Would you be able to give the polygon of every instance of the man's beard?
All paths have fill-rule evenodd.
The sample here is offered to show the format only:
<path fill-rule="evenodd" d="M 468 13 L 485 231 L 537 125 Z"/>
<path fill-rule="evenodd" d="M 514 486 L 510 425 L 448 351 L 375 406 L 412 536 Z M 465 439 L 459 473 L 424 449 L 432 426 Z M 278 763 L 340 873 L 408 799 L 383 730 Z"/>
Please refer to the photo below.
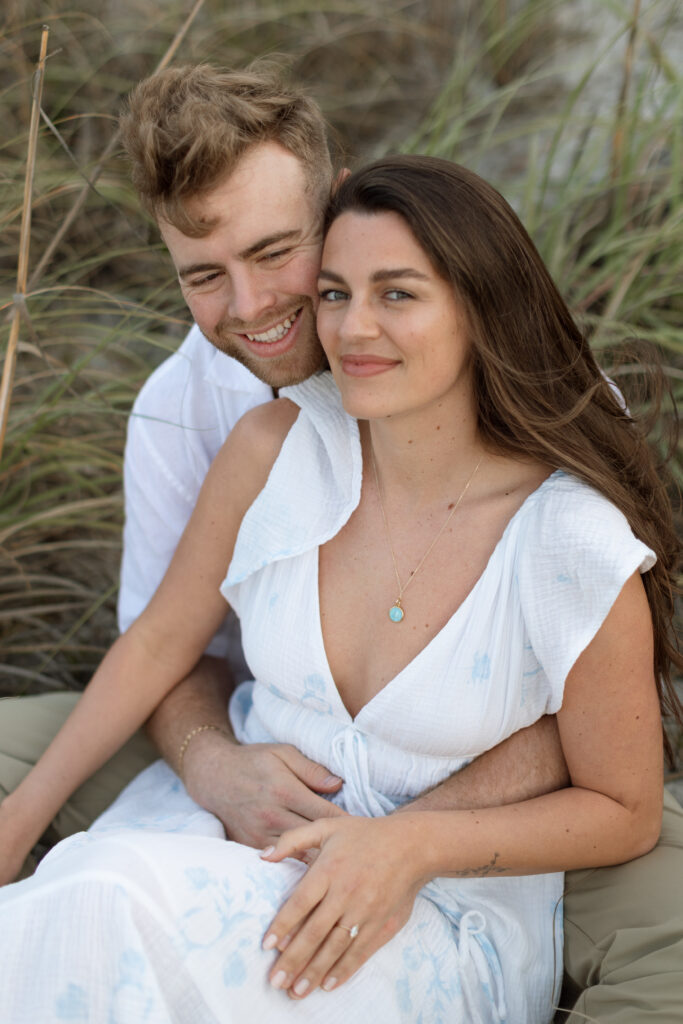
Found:
<path fill-rule="evenodd" d="M 315 319 L 310 298 L 302 296 L 295 309 L 300 307 L 296 328 L 298 332 L 294 347 L 278 356 L 266 356 L 259 358 L 236 335 L 246 333 L 245 329 L 236 329 L 234 323 L 220 322 L 207 337 L 214 346 L 243 365 L 259 379 L 275 389 L 299 383 L 318 372 L 328 368 L 328 362 L 317 335 Z M 270 321 L 282 322 L 293 310 L 271 316 Z M 261 333 L 251 328 L 248 333 Z M 268 343 L 262 343 L 266 352 Z"/>

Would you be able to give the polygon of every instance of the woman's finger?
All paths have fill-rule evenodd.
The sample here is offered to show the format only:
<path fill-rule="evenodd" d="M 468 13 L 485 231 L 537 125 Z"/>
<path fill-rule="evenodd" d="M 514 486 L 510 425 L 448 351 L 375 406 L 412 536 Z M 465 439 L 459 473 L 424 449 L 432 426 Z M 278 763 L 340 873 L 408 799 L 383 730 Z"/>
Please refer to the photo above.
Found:
<path fill-rule="evenodd" d="M 375 953 L 392 938 L 396 935 L 411 914 L 407 913 L 405 920 L 394 917 L 383 923 L 379 928 L 373 927 L 372 921 L 360 928 L 357 939 L 349 944 L 335 963 L 325 970 L 324 975 L 318 983 L 326 991 L 331 991 L 343 984 Z"/>
<path fill-rule="evenodd" d="M 325 874 L 308 871 L 303 876 L 290 896 L 275 917 L 263 939 L 262 946 L 264 950 L 278 949 L 281 953 L 286 949 L 293 937 L 299 933 L 305 921 L 324 898 L 328 889 L 328 881 Z"/>
<path fill-rule="evenodd" d="M 398 933 L 411 915 L 413 898 L 407 898 L 400 911 L 383 918 L 363 920 L 363 909 L 355 915 L 347 905 L 335 923 L 330 927 L 330 913 L 324 904 L 303 924 L 298 934 L 285 944 L 285 951 L 274 966 L 272 977 L 279 976 L 283 983 L 281 987 L 289 987 L 289 995 L 302 999 L 320 985 L 326 992 L 338 987 L 348 980 L 371 956 Z M 326 927 L 329 931 L 322 942 L 320 938 Z"/>
<path fill-rule="evenodd" d="M 309 827 L 311 823 L 290 812 L 282 816 L 282 821 L 274 824 L 273 828 L 283 827 L 281 832 L 273 831 L 266 834 L 260 834 L 260 843 L 268 844 L 261 851 L 262 858 L 269 861 L 279 861 L 287 857 L 303 861 L 307 863 L 311 862 L 313 858 L 309 858 L 309 851 L 297 852 L 288 852 L 275 858 L 271 855 L 277 848 L 278 843 L 282 835 L 288 832 L 292 832 L 304 827 Z M 258 847 L 259 841 L 254 844 Z"/>
<path fill-rule="evenodd" d="M 328 898 L 321 903 L 286 944 L 284 951 L 273 966 L 269 976 L 272 984 L 279 988 L 289 988 L 292 995 L 303 996 L 317 986 L 325 973 L 339 958 L 353 939 L 349 929 L 339 927 L 338 923 L 343 909 Z M 317 965 L 311 974 L 313 962 Z"/>
<path fill-rule="evenodd" d="M 297 971 L 296 962 L 292 965 L 285 961 L 284 970 L 290 972 L 294 977 L 289 993 L 293 998 L 303 998 L 318 987 L 328 977 L 335 978 L 340 972 L 336 970 L 336 966 L 359 938 L 362 926 L 336 922 L 323 942 L 305 965 Z M 370 953 L 364 954 L 360 950 L 360 962 L 364 961 Z M 297 953 L 293 944 L 291 953 Z"/>
<path fill-rule="evenodd" d="M 298 859 L 309 849 L 319 847 L 325 837 L 324 821 L 319 820 L 312 823 L 289 829 L 281 834 L 275 842 L 261 851 L 261 856 L 264 860 L 278 862 L 288 857 L 294 857 Z"/>

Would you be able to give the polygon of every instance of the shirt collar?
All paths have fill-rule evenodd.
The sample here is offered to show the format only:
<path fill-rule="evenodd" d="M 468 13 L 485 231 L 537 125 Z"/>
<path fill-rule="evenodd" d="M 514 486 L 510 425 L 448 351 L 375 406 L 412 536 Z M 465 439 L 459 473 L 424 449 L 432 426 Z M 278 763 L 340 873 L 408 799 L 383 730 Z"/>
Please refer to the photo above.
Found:
<path fill-rule="evenodd" d="M 222 389 L 249 393 L 267 400 L 273 397 L 272 388 L 258 378 L 249 370 L 234 358 L 225 354 L 214 346 L 202 334 L 202 338 L 211 349 L 204 379 L 208 382 Z"/>

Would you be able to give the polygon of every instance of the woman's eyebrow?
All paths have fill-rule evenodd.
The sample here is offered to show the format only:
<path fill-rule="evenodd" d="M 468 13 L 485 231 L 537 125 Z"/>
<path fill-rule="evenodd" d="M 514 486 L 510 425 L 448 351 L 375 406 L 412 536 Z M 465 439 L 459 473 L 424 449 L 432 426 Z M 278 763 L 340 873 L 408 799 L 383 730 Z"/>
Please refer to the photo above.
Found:
<path fill-rule="evenodd" d="M 410 268 L 379 269 L 371 274 L 370 280 L 374 282 L 381 282 L 387 280 L 392 280 L 409 277 L 417 280 L 429 281 L 429 277 L 416 269 Z M 321 268 L 318 276 L 338 283 L 345 283 L 344 278 L 333 271 L 326 268 Z"/>
<path fill-rule="evenodd" d="M 372 282 L 379 282 L 391 279 L 404 278 L 408 277 L 425 281 L 429 280 L 428 276 L 418 270 L 411 268 L 397 268 L 375 271 L 371 276 Z"/>

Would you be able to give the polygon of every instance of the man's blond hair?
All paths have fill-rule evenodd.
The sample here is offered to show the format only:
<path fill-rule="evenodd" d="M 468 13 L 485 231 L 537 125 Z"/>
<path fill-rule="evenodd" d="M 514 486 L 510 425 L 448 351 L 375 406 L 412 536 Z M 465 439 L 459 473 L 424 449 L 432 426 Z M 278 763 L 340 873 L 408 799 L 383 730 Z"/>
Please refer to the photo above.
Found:
<path fill-rule="evenodd" d="M 121 120 L 122 142 L 132 165 L 132 179 L 145 209 L 156 219 L 166 220 L 188 236 L 199 237 L 210 232 L 211 223 L 189 216 L 186 200 L 206 193 L 230 174 L 249 147 L 261 142 L 277 142 L 302 162 L 309 187 L 322 208 L 330 193 L 332 173 L 325 121 L 317 104 L 299 90 L 287 84 L 278 66 L 262 60 L 241 71 L 222 70 L 206 64 L 168 68 L 141 81 L 131 94 Z"/>

